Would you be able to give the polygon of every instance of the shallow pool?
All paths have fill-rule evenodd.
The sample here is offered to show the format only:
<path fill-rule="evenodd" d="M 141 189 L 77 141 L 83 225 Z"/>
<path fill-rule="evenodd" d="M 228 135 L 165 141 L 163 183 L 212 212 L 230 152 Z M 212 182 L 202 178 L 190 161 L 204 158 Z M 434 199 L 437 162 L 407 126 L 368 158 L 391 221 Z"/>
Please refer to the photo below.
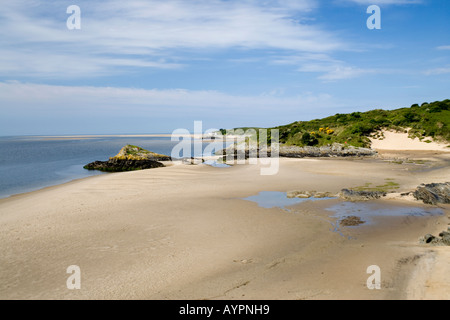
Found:
<path fill-rule="evenodd" d="M 257 195 L 248 197 L 242 199 L 244 200 L 251 201 L 257 203 L 259 207 L 268 208 L 275 208 L 277 207 L 282 208 L 293 205 L 305 202 L 306 201 L 311 201 L 328 200 L 334 198 L 288 198 L 286 192 L 264 191 Z"/>
<path fill-rule="evenodd" d="M 417 216 L 436 216 L 445 214 L 441 208 L 428 208 L 404 206 L 393 204 L 387 204 L 384 202 L 377 202 L 343 202 L 325 209 L 328 211 L 334 212 L 333 218 L 342 219 L 349 216 L 355 216 L 359 217 L 367 223 L 373 223 L 373 217 L 384 217 Z"/>
<path fill-rule="evenodd" d="M 226 164 L 226 163 L 219 162 L 215 160 L 207 160 L 203 163 L 205 164 L 213 167 L 222 168 L 228 168 L 232 166 Z"/>

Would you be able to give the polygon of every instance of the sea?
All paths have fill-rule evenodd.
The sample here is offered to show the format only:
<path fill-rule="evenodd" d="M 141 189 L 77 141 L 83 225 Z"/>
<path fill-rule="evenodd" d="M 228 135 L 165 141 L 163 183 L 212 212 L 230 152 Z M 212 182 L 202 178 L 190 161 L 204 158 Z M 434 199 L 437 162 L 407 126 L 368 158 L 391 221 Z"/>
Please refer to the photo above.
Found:
<path fill-rule="evenodd" d="M 55 137 L 21 136 L 19 137 L 0 137 L 0 198 L 5 198 L 17 194 L 33 191 L 52 186 L 95 175 L 108 174 L 97 171 L 89 171 L 82 167 L 87 164 L 94 161 L 105 161 L 119 152 L 122 147 L 128 144 L 136 145 L 153 152 L 170 156 L 174 147 L 180 142 L 172 141 L 170 137 L 104 136 L 74 137 Z M 203 152 L 199 154 L 192 153 L 193 156 L 201 156 Z M 202 143 L 204 149 L 208 143 Z"/>

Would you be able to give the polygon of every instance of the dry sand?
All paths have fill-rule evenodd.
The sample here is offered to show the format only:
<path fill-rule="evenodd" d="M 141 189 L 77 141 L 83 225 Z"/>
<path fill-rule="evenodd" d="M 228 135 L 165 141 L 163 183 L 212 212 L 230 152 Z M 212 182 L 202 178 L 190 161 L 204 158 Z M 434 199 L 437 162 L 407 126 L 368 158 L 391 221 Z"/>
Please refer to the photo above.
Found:
<path fill-rule="evenodd" d="M 181 165 L 135 172 L 102 175 L 0 200 L 0 299 L 413 299 L 449 299 L 449 248 L 430 247 L 418 244 L 418 238 L 427 233 L 437 233 L 447 228 L 450 207 L 445 207 L 443 217 L 413 217 L 379 218 L 374 225 L 365 225 L 355 228 L 341 228 L 340 232 L 333 232 L 331 213 L 324 209 L 341 201 L 335 199 L 299 204 L 287 211 L 279 208 L 266 209 L 242 198 L 254 195 L 261 191 L 311 190 L 337 192 L 343 188 L 361 186 L 366 184 L 383 185 L 389 178 L 400 184 L 400 191 L 410 191 L 423 182 L 443 182 L 449 175 L 449 166 L 433 166 L 435 162 L 395 164 L 381 159 L 303 159 L 281 159 L 280 172 L 273 176 L 260 176 L 260 165 L 237 165 L 230 168 L 216 168 L 204 165 L 195 166 Z M 382 269 L 382 290 L 368 290 L 366 267 L 377 264 Z M 68 290 L 66 268 L 75 264 L 81 268 L 81 290 Z M 430 207 L 419 203 L 401 201 L 402 205 Z M 433 155 L 446 163 L 449 154 Z M 399 200 L 385 200 L 383 204 L 399 203 Z"/>
<path fill-rule="evenodd" d="M 435 151 L 450 152 L 450 149 L 448 143 L 439 143 L 431 140 L 433 138 L 426 138 L 421 141 L 417 138 L 411 140 L 408 136 L 408 133 L 403 133 L 385 130 L 381 132 L 385 135 L 383 140 L 371 139 L 372 144 L 371 147 L 377 150 L 392 150 L 399 151 L 403 150 L 428 151 Z M 424 141 L 432 141 L 428 143 Z"/>

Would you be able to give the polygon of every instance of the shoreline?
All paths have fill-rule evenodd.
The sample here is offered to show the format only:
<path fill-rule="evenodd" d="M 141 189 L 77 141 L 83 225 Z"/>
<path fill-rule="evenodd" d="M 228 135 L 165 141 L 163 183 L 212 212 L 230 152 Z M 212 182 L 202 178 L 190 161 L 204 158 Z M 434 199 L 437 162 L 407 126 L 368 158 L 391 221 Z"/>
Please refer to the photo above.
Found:
<path fill-rule="evenodd" d="M 110 173 L 105 173 L 103 174 L 95 175 L 72 179 L 72 180 L 61 183 L 51 185 L 42 187 L 40 187 L 37 189 L 30 191 L 28 191 L 12 194 L 5 197 L 1 197 L 0 200 L 0 204 L 5 201 L 8 200 L 24 197 L 28 196 L 26 195 L 31 195 L 36 194 L 40 192 L 43 192 L 61 187 L 79 182 L 90 179 L 101 177 L 108 174 L 112 174 Z"/>
<path fill-rule="evenodd" d="M 388 178 L 395 178 L 403 189 L 418 185 L 416 181 L 438 180 L 448 176 L 448 167 L 428 172 L 411 172 L 403 169 L 414 168 L 411 164 L 395 165 L 382 161 L 351 159 L 297 159 L 281 158 L 279 175 L 268 177 L 259 176 L 260 165 L 237 165 L 225 170 L 208 166 L 175 165 L 157 169 L 93 176 L 0 200 L 0 249 L 6 265 L 0 272 L 0 298 L 7 299 L 281 299 L 407 299 L 423 289 L 409 283 L 416 269 L 408 258 L 423 254 L 423 264 L 436 268 L 429 278 L 424 267 L 419 268 L 420 274 L 433 283 L 418 298 L 433 298 L 448 283 L 439 268 L 448 261 L 443 250 L 417 244 L 418 237 L 442 229 L 450 212 L 446 207 L 443 217 L 416 218 L 412 217 L 390 219 L 393 224 L 378 226 L 362 226 L 348 231 L 357 236 L 357 240 L 349 240 L 330 230 L 330 223 L 317 217 L 329 215 L 317 202 L 307 202 L 295 207 L 295 212 L 287 212 L 277 208 L 265 209 L 242 199 L 262 191 L 281 191 L 304 189 L 337 192 L 343 188 L 361 185 L 368 181 L 377 186 Z M 377 262 L 383 270 L 384 288 L 379 291 L 369 291 L 364 285 L 368 276 L 364 269 Z M 65 270 L 69 265 L 79 265 L 83 273 L 82 290 L 73 292 L 65 288 L 67 277 Z M 400 203 L 396 200 L 379 200 L 388 203 Z M 431 260 L 428 251 L 436 252 Z M 409 202 L 409 206 L 420 205 Z"/>
<path fill-rule="evenodd" d="M 430 158 L 432 159 L 441 156 L 449 156 L 447 161 L 450 161 L 450 155 L 447 151 L 437 150 L 401 150 L 379 149 L 375 149 L 379 154 L 376 156 L 365 157 L 361 158 L 356 156 L 352 157 L 306 157 L 302 158 L 280 157 L 280 159 L 299 159 L 311 161 L 330 160 L 347 160 L 351 161 L 375 159 L 375 160 L 382 159 L 387 160 L 408 159 L 412 157 L 415 158 Z M 72 179 L 62 183 L 58 183 L 36 188 L 37 189 L 12 194 L 4 197 L 0 197 L 0 201 L 23 195 L 30 193 L 34 193 L 43 190 L 63 185 L 81 180 L 93 178 L 107 174 L 112 174 L 118 172 L 103 172 L 101 174 Z M 218 158 L 221 156 L 212 156 L 208 157 L 203 157 L 204 159 L 213 160 Z M 163 164 L 167 166 L 177 165 L 164 160 Z M 178 160 L 173 162 L 179 162 Z"/>

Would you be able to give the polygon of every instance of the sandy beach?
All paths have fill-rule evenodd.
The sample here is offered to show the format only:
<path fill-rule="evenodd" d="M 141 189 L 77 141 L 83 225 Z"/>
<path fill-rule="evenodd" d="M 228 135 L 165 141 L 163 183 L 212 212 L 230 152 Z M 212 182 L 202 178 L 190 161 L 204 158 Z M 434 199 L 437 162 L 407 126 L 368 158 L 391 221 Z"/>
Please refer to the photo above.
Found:
<path fill-rule="evenodd" d="M 272 0 L 268 1 L 208 0 L 53 1 L 25 0 L 0 2 L 0 300 L 142 300 L 156 304 L 147 313 L 168 318 L 200 316 L 208 318 L 228 314 L 284 319 L 301 312 L 299 300 L 450 300 L 450 39 L 450 1 L 400 0 Z M 290 301 L 280 308 L 273 300 Z"/>
<path fill-rule="evenodd" d="M 242 199 L 264 191 L 317 190 L 333 192 L 370 183 L 383 184 L 387 178 L 395 180 L 400 186 L 399 192 L 412 190 L 421 183 L 442 182 L 449 175 L 448 154 L 432 153 L 434 161 L 422 166 L 414 163 L 397 164 L 381 159 L 281 159 L 279 174 L 272 176 L 260 176 L 260 165 L 238 165 L 228 168 L 183 165 L 133 172 L 102 175 L 0 200 L 0 299 L 290 299 L 448 299 L 450 281 L 447 276 L 450 258 L 448 248 L 420 245 L 417 239 L 427 233 L 437 233 L 448 228 L 450 209 L 443 206 L 443 216 L 421 217 L 379 217 L 374 223 L 355 227 L 343 227 L 334 233 L 332 213 L 325 209 L 342 202 L 337 199 L 300 203 L 286 210 L 279 208 L 262 208 L 256 203 Z M 368 290 L 366 267 L 377 264 L 382 270 L 382 290 Z M 67 267 L 78 265 L 81 271 L 81 290 L 67 290 Z M 427 208 L 432 207 L 417 202 L 394 200 L 379 200 L 383 206 L 396 205 Z"/>
<path fill-rule="evenodd" d="M 371 146 L 373 149 L 395 151 L 404 151 L 408 150 L 421 151 L 431 151 L 450 152 L 450 149 L 448 143 L 432 141 L 434 140 L 431 137 L 425 138 L 421 142 L 418 138 L 412 139 L 408 138 L 408 133 L 403 133 L 385 130 L 383 130 L 382 133 L 384 137 L 383 139 L 371 139 Z"/>

